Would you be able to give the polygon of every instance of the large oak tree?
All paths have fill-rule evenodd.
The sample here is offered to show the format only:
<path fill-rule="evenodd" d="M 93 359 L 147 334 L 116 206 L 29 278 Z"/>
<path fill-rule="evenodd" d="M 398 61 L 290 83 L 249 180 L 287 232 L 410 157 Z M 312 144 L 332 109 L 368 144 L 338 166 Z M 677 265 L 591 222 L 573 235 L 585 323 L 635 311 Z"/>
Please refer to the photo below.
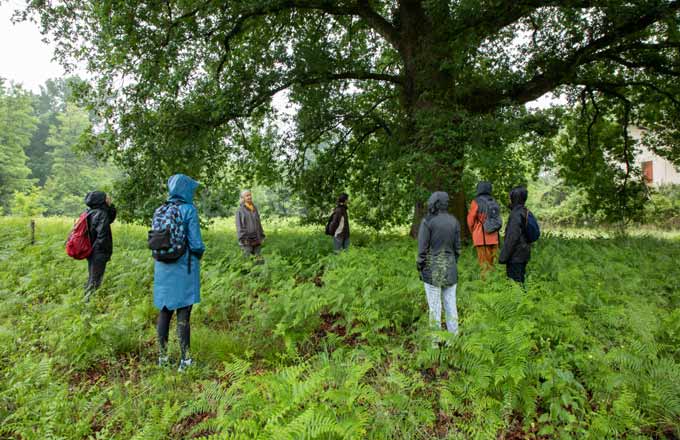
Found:
<path fill-rule="evenodd" d="M 659 0 L 456 0 L 262 0 L 66 1 L 58 4 L 40 0 L 31 2 L 24 13 L 38 15 L 46 33 L 50 33 L 59 44 L 58 56 L 66 63 L 84 60 L 94 75 L 94 93 L 89 95 L 107 129 L 101 136 L 130 174 L 127 189 L 131 206 L 149 211 L 144 202 L 149 189 L 160 187 L 163 175 L 182 170 L 210 182 L 234 178 L 285 179 L 311 205 L 343 188 L 352 188 L 366 222 L 399 221 L 416 205 L 414 225 L 422 214 L 422 199 L 431 190 L 447 190 L 453 197 L 453 212 L 461 218 L 465 209 L 464 183 L 466 170 L 500 167 L 513 168 L 500 162 L 514 141 L 546 134 L 544 114 L 527 112 L 524 104 L 555 90 L 578 96 L 619 100 L 627 119 L 634 104 L 661 103 L 668 109 L 639 113 L 659 121 L 678 115 L 676 78 L 680 75 L 679 1 Z M 295 111 L 281 113 L 272 98 L 284 92 Z"/>

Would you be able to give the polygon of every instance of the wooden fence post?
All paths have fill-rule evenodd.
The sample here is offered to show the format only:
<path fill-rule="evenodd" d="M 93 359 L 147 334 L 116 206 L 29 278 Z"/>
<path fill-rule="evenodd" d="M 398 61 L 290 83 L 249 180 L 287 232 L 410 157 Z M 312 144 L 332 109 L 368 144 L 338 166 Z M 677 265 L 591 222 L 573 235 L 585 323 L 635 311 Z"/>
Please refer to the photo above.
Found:
<path fill-rule="evenodd" d="M 35 225 L 36 227 L 35 221 L 33 218 L 30 223 L 31 231 L 31 245 L 34 245 L 35 243 Z"/>

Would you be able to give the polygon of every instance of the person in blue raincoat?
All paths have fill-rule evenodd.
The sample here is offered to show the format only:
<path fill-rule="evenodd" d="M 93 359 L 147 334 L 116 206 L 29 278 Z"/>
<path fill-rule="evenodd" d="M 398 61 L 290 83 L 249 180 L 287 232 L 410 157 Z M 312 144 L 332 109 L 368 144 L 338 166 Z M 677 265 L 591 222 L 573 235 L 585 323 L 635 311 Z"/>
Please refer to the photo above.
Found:
<path fill-rule="evenodd" d="M 175 203 L 180 202 L 179 207 L 187 233 L 188 243 L 187 252 L 175 262 L 166 262 L 156 261 L 154 271 L 154 304 L 160 311 L 157 325 L 157 329 L 160 348 L 159 365 L 168 364 L 167 345 L 170 322 L 173 312 L 177 311 L 177 330 L 180 343 L 181 355 L 179 370 L 183 371 L 193 363 L 189 354 L 190 342 L 190 317 L 192 305 L 200 302 L 200 260 L 205 250 L 205 246 L 202 240 L 198 216 L 196 208 L 193 204 L 193 198 L 199 183 L 184 174 L 177 174 L 168 178 L 169 202 Z"/>

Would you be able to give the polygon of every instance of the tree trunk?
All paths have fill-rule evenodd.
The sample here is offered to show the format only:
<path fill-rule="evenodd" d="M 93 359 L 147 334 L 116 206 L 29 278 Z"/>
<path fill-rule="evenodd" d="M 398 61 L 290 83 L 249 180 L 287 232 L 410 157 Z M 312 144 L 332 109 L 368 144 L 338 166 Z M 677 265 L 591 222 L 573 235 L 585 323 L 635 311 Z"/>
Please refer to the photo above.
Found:
<path fill-rule="evenodd" d="M 439 191 L 446 191 L 449 195 L 449 212 L 461 223 L 461 237 L 465 240 L 469 239 L 469 233 L 466 222 L 467 210 L 467 204 L 464 191 L 462 189 L 456 190 L 443 186 L 430 192 Z M 410 236 L 417 239 L 420 224 L 427 212 L 427 200 L 419 200 L 415 202 L 414 211 L 414 216 L 410 231 Z"/>
<path fill-rule="evenodd" d="M 399 51 L 404 63 L 404 86 L 402 90 L 402 106 L 406 110 L 405 141 L 417 152 L 422 153 L 422 159 L 414 162 L 414 193 L 418 198 L 415 203 L 413 221 L 410 233 L 412 237 L 416 237 L 422 219 L 427 211 L 427 199 L 433 191 L 445 191 L 450 195 L 449 212 L 459 220 L 463 237 L 467 237 L 468 233 L 465 223 L 466 203 L 462 181 L 464 166 L 464 143 L 458 137 L 456 127 L 458 123 L 457 108 L 453 91 L 455 81 L 451 74 L 441 69 L 450 49 L 446 41 L 438 41 L 444 33 L 435 30 L 436 23 L 431 23 L 419 0 L 402 0 L 400 4 L 401 42 Z"/>

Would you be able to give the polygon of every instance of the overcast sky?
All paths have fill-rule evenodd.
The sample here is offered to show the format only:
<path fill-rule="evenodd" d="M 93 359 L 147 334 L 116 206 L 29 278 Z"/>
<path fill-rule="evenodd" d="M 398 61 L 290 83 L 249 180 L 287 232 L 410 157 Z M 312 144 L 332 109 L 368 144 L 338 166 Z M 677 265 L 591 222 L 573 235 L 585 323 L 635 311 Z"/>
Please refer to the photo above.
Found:
<path fill-rule="evenodd" d="M 10 81 L 22 84 L 25 88 L 39 93 L 39 86 L 48 79 L 64 76 L 64 69 L 57 63 L 52 61 L 53 51 L 51 46 L 43 43 L 38 24 L 27 22 L 12 24 L 11 19 L 13 11 L 21 7 L 22 3 L 18 0 L 9 0 L 9 2 L 0 0 L 0 77 Z"/>

